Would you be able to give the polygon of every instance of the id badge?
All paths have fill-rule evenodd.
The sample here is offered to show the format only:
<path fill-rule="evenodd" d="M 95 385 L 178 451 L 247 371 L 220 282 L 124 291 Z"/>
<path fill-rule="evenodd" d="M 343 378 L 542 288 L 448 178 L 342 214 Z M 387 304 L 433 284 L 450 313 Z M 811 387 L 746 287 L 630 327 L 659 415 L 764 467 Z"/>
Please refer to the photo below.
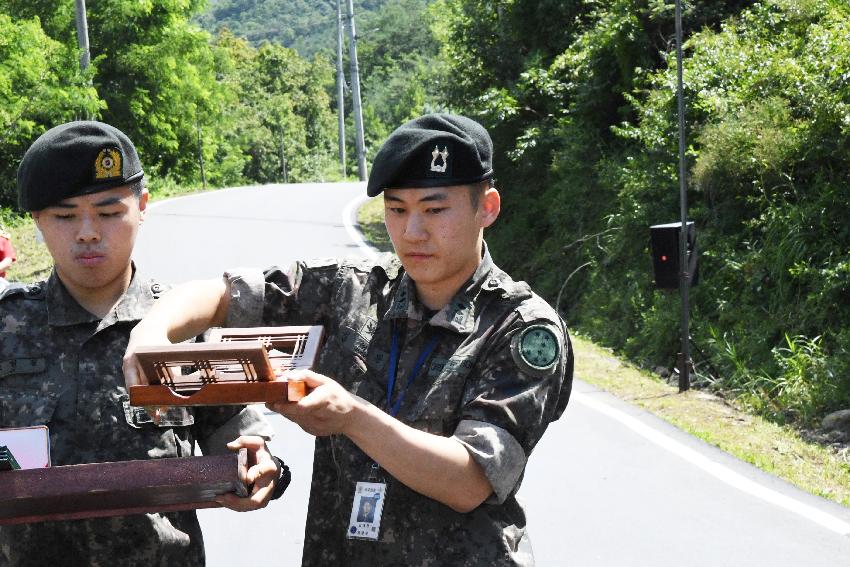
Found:
<path fill-rule="evenodd" d="M 360 539 L 377 541 L 379 536 L 381 518 L 386 492 L 386 484 L 381 482 L 357 482 L 347 534 L 348 539 Z"/>

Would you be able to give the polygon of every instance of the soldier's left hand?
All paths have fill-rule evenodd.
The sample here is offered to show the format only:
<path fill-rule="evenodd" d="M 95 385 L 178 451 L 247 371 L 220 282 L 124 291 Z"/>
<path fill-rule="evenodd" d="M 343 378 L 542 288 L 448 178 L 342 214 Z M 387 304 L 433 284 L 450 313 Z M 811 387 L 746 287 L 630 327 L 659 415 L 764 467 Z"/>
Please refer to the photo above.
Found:
<path fill-rule="evenodd" d="M 309 394 L 297 402 L 271 402 L 266 404 L 268 408 L 283 415 L 297 424 L 308 433 L 318 436 L 323 436 L 344 433 L 351 422 L 352 413 L 360 401 L 332 379 L 308 370 L 294 370 L 284 374 L 281 378 L 291 380 L 303 380 L 306 384 Z"/>
<path fill-rule="evenodd" d="M 273 494 L 278 474 L 278 468 L 263 438 L 258 436 L 242 436 L 227 445 L 228 449 L 235 451 L 245 447 L 248 451 L 246 483 L 251 489 L 250 494 L 244 498 L 231 493 L 223 495 L 217 498 L 217 502 L 227 508 L 241 512 L 255 510 L 265 507 Z"/>

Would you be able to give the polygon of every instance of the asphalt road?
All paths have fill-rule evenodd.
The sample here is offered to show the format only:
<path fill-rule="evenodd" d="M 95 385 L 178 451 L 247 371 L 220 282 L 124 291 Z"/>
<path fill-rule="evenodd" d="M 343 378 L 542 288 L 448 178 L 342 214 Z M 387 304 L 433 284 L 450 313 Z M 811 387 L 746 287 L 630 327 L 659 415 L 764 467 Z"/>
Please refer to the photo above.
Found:
<path fill-rule="evenodd" d="M 570 404 L 563 418 L 552 425 L 532 455 L 520 493 L 529 517 L 528 525 L 538 565 L 690 567 L 744 566 L 799 567 L 850 567 L 850 510 L 805 493 L 679 431 L 651 415 L 581 382 L 579 375 Z M 239 188 L 178 198 L 151 206 L 134 255 L 142 273 L 156 275 L 161 281 L 178 282 L 201 277 L 218 277 L 226 267 L 288 265 L 293 259 L 367 254 L 348 223 L 356 199 L 365 192 L 361 184 L 304 184 Z M 285 458 L 293 470 L 294 482 L 283 498 L 261 511 L 244 514 L 223 510 L 200 511 L 210 567 L 251 564 L 295 565 L 299 563 L 312 460 L 312 437 L 277 415 L 269 415 L 278 433 L 271 445 L 274 453 Z"/>

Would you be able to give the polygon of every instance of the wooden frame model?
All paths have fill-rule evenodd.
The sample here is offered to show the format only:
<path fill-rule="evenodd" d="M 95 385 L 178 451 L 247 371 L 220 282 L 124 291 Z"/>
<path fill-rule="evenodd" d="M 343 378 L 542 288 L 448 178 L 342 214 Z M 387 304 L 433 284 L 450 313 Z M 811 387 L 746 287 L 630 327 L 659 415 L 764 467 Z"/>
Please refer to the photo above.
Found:
<path fill-rule="evenodd" d="M 173 406 L 239 404 L 287 400 L 298 401 L 307 394 L 303 381 L 274 381 L 286 370 L 313 367 L 323 336 L 323 326 L 286 326 L 281 327 L 233 328 L 218 328 L 211 331 L 208 343 L 188 343 L 140 348 L 135 351 L 148 384 L 129 387 L 130 404 L 138 406 Z M 195 370 L 185 376 L 181 370 L 189 366 Z"/>
<path fill-rule="evenodd" d="M 232 492 L 244 497 L 248 494 L 246 479 L 247 450 L 243 448 L 237 452 L 219 455 L 86 464 L 6 471 L 0 472 L 0 525 L 89 518 L 159 512 L 168 512 L 221 506 L 214 500 L 220 495 Z"/>

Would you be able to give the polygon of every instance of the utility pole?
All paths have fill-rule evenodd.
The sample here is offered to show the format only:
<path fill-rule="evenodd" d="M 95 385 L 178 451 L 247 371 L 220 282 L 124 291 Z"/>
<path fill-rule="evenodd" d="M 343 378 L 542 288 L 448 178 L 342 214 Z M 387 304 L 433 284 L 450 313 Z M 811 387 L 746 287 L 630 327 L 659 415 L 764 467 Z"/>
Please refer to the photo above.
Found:
<path fill-rule="evenodd" d="M 284 184 L 288 183 L 288 179 L 286 161 L 285 153 L 284 134 L 284 129 L 282 124 L 279 131 L 280 145 L 280 161 Z"/>
<path fill-rule="evenodd" d="M 354 11 L 353 0 L 347 0 L 348 8 L 348 18 L 349 22 L 348 27 L 350 52 L 351 84 L 355 125 L 355 135 L 358 157 L 358 171 L 360 181 L 365 181 L 367 177 L 365 154 L 365 147 L 364 132 L 362 120 L 362 106 L 360 92 L 359 70 L 358 68 L 356 44 L 356 34 L 354 20 Z"/>
<path fill-rule="evenodd" d="M 338 120 L 339 155 L 342 177 L 346 178 L 346 162 L 344 108 L 344 92 L 345 84 L 343 66 L 343 23 L 342 0 L 336 0 L 337 14 L 337 47 L 336 70 Z"/>
<path fill-rule="evenodd" d="M 90 65 L 90 54 L 87 23 L 85 0 L 76 0 L 76 23 L 78 39 L 78 46 L 81 51 L 80 62 L 81 70 L 86 71 Z"/>
<path fill-rule="evenodd" d="M 679 361 L 679 392 L 684 392 L 690 388 L 690 368 L 691 362 L 689 348 L 689 290 L 692 276 L 689 272 L 689 256 L 687 244 L 688 240 L 687 213 L 687 194 L 686 171 L 684 103 L 683 79 L 682 42 L 682 17 L 681 0 L 676 0 L 675 7 L 675 18 L 677 61 L 677 94 L 678 110 L 680 206 L 681 227 L 679 235 L 679 258 L 680 280 L 679 284 L 681 300 L 681 355 Z"/>
<path fill-rule="evenodd" d="M 202 132 L 199 118 L 196 118 L 197 134 L 198 156 L 202 181 L 202 187 L 205 192 L 207 189 L 207 182 L 205 172 L 203 153 Z"/>

